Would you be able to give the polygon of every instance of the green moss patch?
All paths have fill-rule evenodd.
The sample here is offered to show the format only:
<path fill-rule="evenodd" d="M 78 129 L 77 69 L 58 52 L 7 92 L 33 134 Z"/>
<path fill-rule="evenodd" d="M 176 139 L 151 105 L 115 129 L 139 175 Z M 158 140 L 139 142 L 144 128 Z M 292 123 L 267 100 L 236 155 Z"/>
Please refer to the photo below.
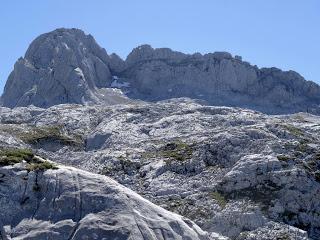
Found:
<path fill-rule="evenodd" d="M 216 191 L 209 193 L 210 197 L 216 201 L 219 206 L 223 209 L 226 207 L 227 201 L 225 197 L 220 193 Z"/>
<path fill-rule="evenodd" d="M 193 149 L 192 146 L 180 140 L 176 140 L 176 141 L 168 143 L 161 147 L 157 150 L 143 153 L 141 155 L 142 158 L 150 159 L 151 158 L 165 158 L 167 163 L 171 163 L 173 161 L 179 162 L 183 162 L 189 159 L 191 159 L 193 153 Z"/>
<path fill-rule="evenodd" d="M 57 168 L 54 164 L 39 157 L 35 156 L 35 154 L 29 149 L 19 149 L 14 148 L 10 149 L 4 149 L 0 150 L 0 166 L 7 166 L 12 165 L 23 162 L 23 161 L 27 162 L 27 165 L 26 170 L 31 171 L 42 171 L 50 169 L 57 169 Z"/>
<path fill-rule="evenodd" d="M 0 166 L 14 165 L 14 164 L 22 162 L 24 160 L 28 162 L 28 161 L 32 161 L 32 160 L 34 157 L 34 155 L 32 151 L 28 149 L 2 149 L 4 150 L 0 150 Z"/>
<path fill-rule="evenodd" d="M 41 161 L 43 162 L 31 163 L 27 165 L 27 170 L 30 171 L 43 171 L 51 169 L 58 169 L 58 167 L 54 164 L 48 161 Z"/>
<path fill-rule="evenodd" d="M 286 155 L 278 155 L 277 158 L 279 161 L 286 161 L 284 162 L 291 160 L 292 158 Z"/>
<path fill-rule="evenodd" d="M 303 137 L 305 135 L 303 131 L 303 130 L 300 129 L 292 125 L 288 124 L 286 125 L 282 125 L 282 127 L 286 130 L 292 135 L 298 137 Z"/>
<path fill-rule="evenodd" d="M 61 143 L 65 145 L 79 145 L 83 142 L 82 141 L 79 137 L 70 137 L 63 133 L 62 131 L 62 127 L 58 125 L 56 126 L 46 126 L 33 128 L 31 131 L 27 132 L 21 133 L 19 137 L 25 142 L 29 144 L 36 144 L 42 141 L 47 141 L 45 140 L 52 141 L 56 141 Z"/>

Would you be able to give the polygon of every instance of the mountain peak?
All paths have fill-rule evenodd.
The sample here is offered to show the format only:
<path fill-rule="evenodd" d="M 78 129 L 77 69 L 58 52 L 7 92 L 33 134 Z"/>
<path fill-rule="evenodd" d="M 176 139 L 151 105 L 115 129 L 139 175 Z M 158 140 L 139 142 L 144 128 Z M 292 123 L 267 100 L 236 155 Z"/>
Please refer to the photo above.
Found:
<path fill-rule="evenodd" d="M 41 107 L 47 107 L 58 104 L 65 103 L 94 104 L 100 103 L 107 104 L 121 103 L 130 101 L 127 96 L 133 99 L 152 101 L 181 97 L 186 97 L 203 100 L 211 105 L 223 105 L 249 108 L 269 113 L 287 113 L 303 111 L 319 113 L 320 97 L 320 87 L 315 83 L 308 81 L 293 71 L 282 71 L 276 68 L 259 68 L 246 62 L 239 56 L 233 56 L 227 52 L 217 52 L 205 54 L 186 54 L 166 48 L 154 48 L 149 45 L 145 44 L 133 49 L 124 62 L 116 53 L 109 56 L 105 50 L 97 44 L 93 37 L 78 29 L 59 28 L 51 32 L 40 35 L 32 42 L 27 51 L 24 58 L 20 58 L 16 63 L 13 71 L 8 78 L 1 101 L 3 105 L 9 107 L 33 105 Z M 107 90 L 111 87 L 119 87 L 121 91 Z M 122 92 L 126 93 L 126 97 Z"/>
<path fill-rule="evenodd" d="M 24 58 L 19 59 L 16 63 L 13 71 L 10 75 L 6 84 L 2 98 L 4 106 L 12 107 L 19 106 L 35 105 L 41 107 L 48 107 L 56 104 L 65 103 L 77 103 L 84 104 L 89 102 L 98 103 L 99 99 L 96 89 L 106 87 L 110 85 L 112 78 L 109 67 L 109 57 L 106 51 L 97 44 L 91 35 L 87 35 L 81 30 L 60 28 L 48 33 L 43 34 L 38 37 L 32 42 L 27 51 Z"/>

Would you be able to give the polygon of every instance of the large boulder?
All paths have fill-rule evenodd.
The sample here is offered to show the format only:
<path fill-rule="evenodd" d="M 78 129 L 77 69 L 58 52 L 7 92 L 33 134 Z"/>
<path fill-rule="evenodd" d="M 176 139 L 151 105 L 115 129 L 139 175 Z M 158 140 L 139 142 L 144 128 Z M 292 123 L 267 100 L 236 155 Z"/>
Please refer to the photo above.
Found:
<path fill-rule="evenodd" d="M 196 239 L 200 240 L 211 239 L 226 239 L 216 234 L 210 236 L 191 221 L 176 214 L 167 211 L 151 203 L 132 191 L 122 186 L 109 178 L 69 167 L 59 166 L 58 170 L 36 171 L 26 172 L 23 163 L 0 168 L 1 191 L 0 208 L 0 239 L 111 239 Z"/>

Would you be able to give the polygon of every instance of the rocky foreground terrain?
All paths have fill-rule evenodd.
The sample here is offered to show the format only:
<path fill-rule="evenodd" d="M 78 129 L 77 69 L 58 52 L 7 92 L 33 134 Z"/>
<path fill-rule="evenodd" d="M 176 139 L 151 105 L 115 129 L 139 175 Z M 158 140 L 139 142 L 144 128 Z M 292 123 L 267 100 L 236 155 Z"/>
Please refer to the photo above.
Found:
<path fill-rule="evenodd" d="M 169 233 L 164 239 L 200 239 L 206 235 L 195 225 L 190 226 L 190 222 L 157 207 L 109 179 L 92 173 L 106 175 L 138 193 L 155 204 L 192 220 L 203 230 L 219 238 L 243 239 L 318 239 L 320 235 L 320 150 L 319 142 L 320 120 L 318 116 L 305 113 L 271 116 L 249 110 L 238 108 L 204 106 L 189 99 L 175 99 L 156 103 L 122 104 L 111 106 L 58 105 L 45 109 L 34 107 L 10 108 L 0 108 L 0 143 L 3 149 L 31 149 L 37 155 L 57 163 L 73 166 L 91 173 L 60 166 L 58 170 L 48 170 L 40 173 L 36 180 L 36 173 L 23 171 L 19 165 L 1 168 L 1 209 L 6 209 L 0 216 L 3 223 L 11 222 L 11 230 L 5 227 L 3 231 L 11 231 L 12 237 L 19 236 L 44 221 L 41 231 L 35 230 L 30 233 L 40 234 L 47 231 L 70 233 L 75 225 L 86 229 L 86 222 L 95 222 L 92 233 L 103 224 L 97 235 L 104 233 L 112 228 L 104 217 L 109 213 L 118 216 L 115 226 L 128 234 L 128 227 L 122 226 L 122 218 L 128 217 L 128 221 L 141 223 L 147 229 L 160 225 Z M 156 239 L 161 239 L 156 231 L 144 230 Z M 178 221 L 178 232 L 167 222 Z M 36 192 L 32 189 L 36 181 L 42 186 Z M 117 201 L 112 210 L 109 201 Z M 133 230 L 132 236 L 139 236 L 137 230 Z M 161 216 L 167 219 L 161 224 Z M 139 218 L 134 218 L 128 211 Z M 80 196 L 87 200 L 79 200 Z"/>
<path fill-rule="evenodd" d="M 157 50 L 146 44 L 133 50 L 124 61 L 114 53 L 110 55 L 96 43 L 93 37 L 78 29 L 59 29 L 42 35 L 32 42 L 24 57 L 17 61 L 8 79 L 1 99 L 0 116 L 0 240 L 19 239 L 191 239 L 281 240 L 298 239 L 320 239 L 320 143 L 320 86 L 291 71 L 286 72 L 275 68 L 259 68 L 225 52 L 189 55 L 162 48 Z"/>
<path fill-rule="evenodd" d="M 82 171 L 74 168 L 61 166 L 46 167 L 53 170 L 40 169 L 40 163 L 34 164 L 17 163 L 13 166 L 0 168 L 1 183 L 0 187 L 1 195 L 1 211 L 0 215 L 1 231 L 0 239 L 109 239 L 214 239 L 224 239 L 216 234 L 210 236 L 189 220 L 161 208 L 151 203 L 132 191 L 124 187 L 107 177 Z M 31 165 L 35 169 L 30 169 Z"/>

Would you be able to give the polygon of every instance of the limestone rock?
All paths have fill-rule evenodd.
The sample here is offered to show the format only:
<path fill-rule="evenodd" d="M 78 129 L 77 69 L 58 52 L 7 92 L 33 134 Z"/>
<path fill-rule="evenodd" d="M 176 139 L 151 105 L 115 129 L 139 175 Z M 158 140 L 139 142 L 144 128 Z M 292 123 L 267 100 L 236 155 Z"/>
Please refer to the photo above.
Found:
<path fill-rule="evenodd" d="M 18 164 L 12 167 L 0 167 L 0 176 L 1 182 L 0 189 L 1 193 L 0 210 L 0 239 L 7 239 L 95 239 L 183 239 L 224 239 L 218 237 L 211 237 L 191 221 L 173 213 L 167 211 L 151 203 L 132 191 L 120 185 L 109 178 L 86 172 L 69 167 L 59 166 L 59 170 L 35 171 L 28 172 Z"/>
<path fill-rule="evenodd" d="M 189 99 L 181 98 L 152 103 L 139 102 L 134 105 L 121 104 L 108 106 L 100 105 L 86 106 L 71 104 L 56 105 L 46 109 L 32 107 L 0 108 L 0 147 L 32 148 L 37 154 L 59 163 L 73 166 L 84 170 L 109 176 L 157 205 L 190 219 L 205 231 L 219 234 L 232 239 L 280 239 L 284 237 L 295 239 L 320 239 L 320 165 L 319 161 L 320 151 L 320 120 L 319 116 L 303 113 L 288 115 L 267 115 L 250 110 L 238 108 L 206 106 Z M 52 144 L 48 148 L 48 140 Z"/>
<path fill-rule="evenodd" d="M 55 31 L 41 35 L 32 42 L 27 51 L 24 58 L 20 58 L 15 65 L 13 72 L 10 75 L 6 84 L 2 98 L 3 105 L 10 107 L 33 105 L 41 107 L 47 107 L 58 104 L 65 103 L 78 103 L 82 104 L 93 103 L 99 103 L 105 99 L 97 90 L 107 87 L 111 84 L 112 78 L 109 67 L 109 57 L 104 49 L 97 44 L 91 35 L 86 35 L 83 31 L 76 29 L 57 29 Z"/>
<path fill-rule="evenodd" d="M 136 48 L 129 54 L 125 61 L 115 54 L 108 55 L 105 50 L 98 45 L 91 35 L 86 35 L 83 31 L 75 29 L 57 29 L 57 30 L 41 35 L 32 42 L 26 53 L 24 58 L 20 58 L 16 63 L 13 71 L 8 78 L 1 101 L 2 105 L 8 107 L 35 105 L 41 107 L 46 107 L 63 103 L 94 104 L 115 104 L 132 101 L 126 97 L 147 101 L 156 101 L 174 98 L 185 97 L 201 100 L 210 105 L 236 106 L 248 108 L 272 114 L 283 113 L 303 112 L 320 113 L 320 87 L 313 82 L 304 80 L 302 76 L 292 71 L 282 71 L 276 68 L 259 68 L 244 61 L 238 56 L 233 57 L 230 53 L 224 52 L 209 53 L 204 55 L 198 53 L 192 54 L 186 54 L 166 48 L 153 48 L 149 45 L 143 45 Z M 118 88 L 122 91 L 115 92 L 105 88 Z M 112 84 L 116 78 L 117 84 Z"/>
<path fill-rule="evenodd" d="M 177 97 L 187 97 L 205 100 L 208 104 L 245 107 L 269 113 L 286 113 L 302 111 L 319 113 L 320 95 L 320 87 L 316 84 L 310 81 L 306 81 L 298 74 L 292 71 L 285 72 L 275 68 L 267 68 L 259 69 L 255 66 L 243 61 L 238 56 L 234 58 L 229 53 L 223 52 L 218 52 L 203 55 L 199 54 L 193 55 L 184 54 L 166 49 L 154 49 L 148 45 L 144 45 L 133 50 L 126 59 L 127 67 L 120 76 L 128 80 L 134 88 L 129 96 L 146 100 L 154 101 Z"/>

